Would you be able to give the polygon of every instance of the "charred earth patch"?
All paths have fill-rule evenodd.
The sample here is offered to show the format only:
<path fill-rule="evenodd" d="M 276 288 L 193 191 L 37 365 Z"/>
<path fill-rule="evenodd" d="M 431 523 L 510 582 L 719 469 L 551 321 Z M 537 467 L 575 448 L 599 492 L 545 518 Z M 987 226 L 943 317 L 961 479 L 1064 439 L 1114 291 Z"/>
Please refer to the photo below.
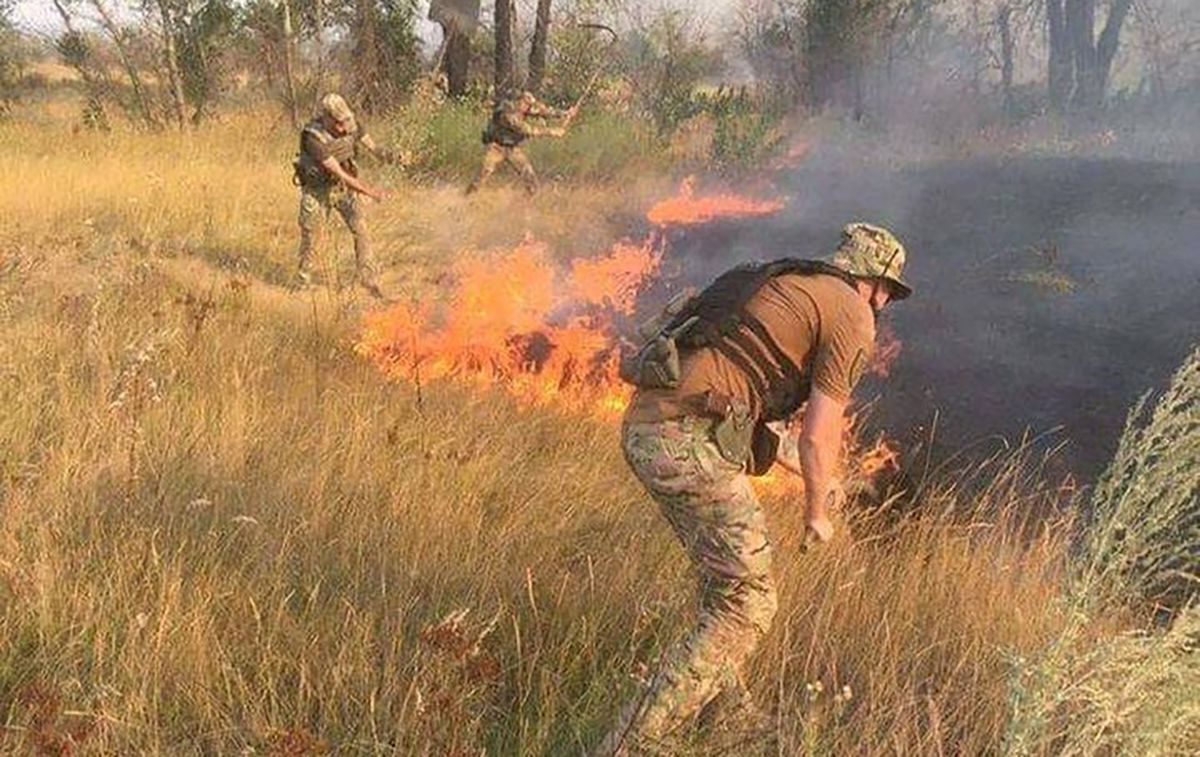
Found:
<path fill-rule="evenodd" d="M 1045 435 L 1043 444 L 1067 443 L 1056 463 L 1066 472 L 1091 480 L 1111 457 L 1128 409 L 1145 390 L 1161 388 L 1200 334 L 1200 164 L 1054 158 L 961 161 L 894 168 L 818 159 L 774 178 L 780 191 L 790 196 L 786 210 L 769 218 L 733 221 L 672 232 L 670 256 L 682 282 L 702 284 L 734 262 L 754 258 L 825 255 L 846 220 L 874 220 L 893 228 L 910 247 L 910 275 L 918 295 L 887 313 L 904 347 L 887 380 L 865 386 L 867 396 L 879 394 L 871 422 L 911 445 L 927 441 L 936 415 L 935 459 L 964 450 L 973 458 L 1020 439 L 1026 430 Z"/>

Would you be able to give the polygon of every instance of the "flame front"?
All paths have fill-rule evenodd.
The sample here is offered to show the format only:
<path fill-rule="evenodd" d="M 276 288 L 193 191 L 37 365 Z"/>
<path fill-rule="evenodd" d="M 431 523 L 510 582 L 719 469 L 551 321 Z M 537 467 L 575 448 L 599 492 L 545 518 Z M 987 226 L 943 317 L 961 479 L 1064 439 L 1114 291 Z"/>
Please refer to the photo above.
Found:
<path fill-rule="evenodd" d="M 706 223 L 721 218 L 762 216 L 772 214 L 784 208 L 784 201 L 778 198 L 767 200 L 754 200 L 733 194 L 716 194 L 700 196 L 695 195 L 695 177 L 689 177 L 682 182 L 679 193 L 675 196 L 658 202 L 647 213 L 647 220 L 658 226 L 686 226 Z"/>
<path fill-rule="evenodd" d="M 390 375 L 420 382 L 454 376 L 497 385 L 524 402 L 535 404 L 552 403 L 606 417 L 622 411 L 631 391 L 617 378 L 617 341 L 612 322 L 613 314 L 632 312 L 634 297 L 658 267 L 661 256 L 650 237 L 640 245 L 624 242 L 598 258 L 575 261 L 564 274 L 550 261 L 546 245 L 530 240 L 505 253 L 464 255 L 454 266 L 455 287 L 436 316 L 429 307 L 400 305 L 365 315 L 365 328 L 357 349 Z"/>
<path fill-rule="evenodd" d="M 454 285 L 440 307 L 399 305 L 366 314 L 362 336 L 356 349 L 390 376 L 419 383 L 452 377 L 477 386 L 501 388 L 523 404 L 556 407 L 605 420 L 616 420 L 628 404 L 633 390 L 618 378 L 619 340 L 614 321 L 618 317 L 633 315 L 637 295 L 659 273 L 665 237 L 653 234 L 640 242 L 621 241 L 599 256 L 575 259 L 565 266 L 555 265 L 545 244 L 529 239 L 507 251 L 462 254 L 452 268 Z M 700 223 L 714 218 L 774 213 L 783 206 L 782 200 L 756 201 L 733 195 L 694 196 L 694 181 L 686 181 L 679 196 L 657 203 L 647 215 L 657 225 Z M 872 480 L 880 473 L 898 466 L 898 452 L 881 436 L 869 450 L 859 446 L 855 415 L 847 423 L 848 477 Z M 758 490 L 788 497 L 803 493 L 802 479 L 778 468 L 755 482 Z M 883 327 L 872 371 L 885 376 L 901 345 L 889 330 Z"/>

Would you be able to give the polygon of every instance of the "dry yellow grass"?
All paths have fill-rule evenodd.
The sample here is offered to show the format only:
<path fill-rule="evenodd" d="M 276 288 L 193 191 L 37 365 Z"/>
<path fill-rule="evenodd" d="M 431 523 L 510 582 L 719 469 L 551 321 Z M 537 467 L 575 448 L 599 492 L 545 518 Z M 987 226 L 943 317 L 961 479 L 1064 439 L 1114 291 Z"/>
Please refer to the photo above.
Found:
<path fill-rule="evenodd" d="M 300 296 L 278 286 L 290 272 L 294 194 L 286 179 L 291 138 L 242 116 L 197 135 L 70 135 L 66 129 L 0 125 L 0 157 L 9 169 L 0 199 L 0 561 L 0 752 L 59 753 L 73 743 L 85 754 L 227 754 L 235 753 L 576 754 L 595 741 L 632 685 L 631 676 L 683 630 L 692 590 L 684 556 L 620 459 L 615 429 L 446 384 L 420 387 L 387 382 L 352 350 L 358 322 L 353 299 L 327 290 Z M 858 520 L 854 539 L 808 554 L 800 552 L 795 503 L 770 501 L 784 609 L 755 666 L 756 693 L 777 714 L 781 754 L 972 754 L 996 752 L 1008 718 L 1008 655 L 1030 654 L 1058 634 L 1068 526 L 1045 516 L 1056 494 L 1041 487 L 1026 461 L 1013 459 L 980 474 L 990 484 L 930 483 L 918 512 Z M 527 230 L 566 249 L 599 249 L 621 231 L 619 214 L 633 212 L 641 191 L 555 187 L 526 210 L 508 189 L 470 203 L 449 189 L 405 188 L 375 221 L 395 288 L 418 293 L 454 248 L 510 241 Z"/>

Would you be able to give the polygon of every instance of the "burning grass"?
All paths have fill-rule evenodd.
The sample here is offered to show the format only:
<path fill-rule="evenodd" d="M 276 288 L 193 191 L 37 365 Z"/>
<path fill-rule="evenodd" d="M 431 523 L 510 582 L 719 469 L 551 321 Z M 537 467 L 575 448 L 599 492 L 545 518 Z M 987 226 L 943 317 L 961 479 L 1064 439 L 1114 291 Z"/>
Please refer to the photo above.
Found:
<path fill-rule="evenodd" d="M 84 748 L 107 753 L 266 750 L 280 744 L 421 754 L 437 743 L 437 753 L 572 753 L 595 740 L 630 684 L 627 677 L 679 633 L 690 606 L 687 563 L 621 460 L 612 425 L 524 405 L 497 389 L 387 381 L 345 346 L 335 310 L 282 311 L 225 276 L 192 278 L 167 262 L 142 267 L 126 261 L 103 273 L 104 288 L 78 291 L 82 304 L 58 311 L 59 294 L 45 281 L 29 280 L 25 316 L 4 323 L 3 419 L 5 517 L 0 528 L 0 697 L 4 750 L 35 750 L 37 729 L 70 739 L 76 722 L 88 724 Z M 784 742 L 934 751 L 927 718 L 937 708 L 942 746 L 980 747 L 997 739 L 1006 717 L 1004 649 L 1031 651 L 1059 626 L 1053 611 L 1065 532 L 1051 523 L 1031 541 L 1015 537 L 1026 493 L 1014 478 L 965 510 L 944 492 L 927 514 L 851 524 L 859 537 L 829 550 L 800 554 L 795 500 L 769 497 L 786 610 L 757 665 L 758 694 L 779 711 Z M 130 356 L 152 336 L 156 344 L 138 373 L 156 378 L 157 395 L 136 406 L 111 407 Z M 48 720 L 21 692 L 37 689 L 78 716 Z M 820 681 L 829 693 L 851 686 L 854 700 L 836 707 L 811 698 L 804 685 Z M 198 328 L 186 304 L 188 292 L 213 298 L 212 311 Z"/>
<path fill-rule="evenodd" d="M 466 382 L 392 381 L 354 351 L 360 325 L 332 290 L 298 297 L 261 282 L 287 261 L 293 198 L 215 164 L 200 137 L 146 136 L 162 150 L 129 151 L 89 134 L 72 150 L 96 151 L 90 164 L 78 153 L 44 153 L 43 135 L 17 141 L 5 131 L 19 177 L 0 196 L 0 210 L 21 212 L 19 228 L 0 231 L 0 444 L 0 746 L 3 753 L 278 753 L 571 754 L 594 743 L 641 671 L 681 632 L 691 607 L 689 566 L 653 507 L 623 466 L 612 423 Z M 798 502 L 788 492 L 766 492 L 784 608 L 753 670 L 757 695 L 775 714 L 784 753 L 930 754 L 994 752 L 1011 728 L 1013 658 L 1036 658 L 1076 623 L 1067 614 L 1070 521 L 1055 516 L 1063 502 L 1032 460 L 1016 455 L 972 471 L 932 475 L 910 498 L 850 519 L 851 539 L 803 553 Z M 1161 681 L 1162 677 L 1121 678 L 1145 668 L 1131 612 L 1085 622 L 1070 651 L 1076 660 L 1108 659 L 1093 681 Z M 614 314 L 627 305 L 627 288 L 595 289 L 644 255 L 637 244 L 584 264 L 552 263 L 552 291 Z M 384 216 L 383 239 L 467 213 L 463 227 L 483 238 L 508 229 L 503 193 L 488 208 L 449 204 L 416 221 Z M 540 327 L 559 305 L 536 289 L 513 316 Z M 1099 721 L 1078 707 L 1064 723 L 1084 741 Z M 245 263 L 223 271 L 203 262 L 231 249 L 245 249 Z M 173 244 L 209 227 L 211 250 Z M 594 189 L 583 204 L 609 212 L 616 199 Z M 126 155 L 141 171 L 117 168 L 112 153 Z M 229 196 L 203 189 L 203 176 L 228 188 Z M 184 154 L 195 159 L 195 178 L 177 166 Z M 535 236 L 557 249 L 555 226 Z M 460 325 L 465 332 L 494 325 L 487 318 Z"/>
<path fill-rule="evenodd" d="M 696 177 L 688 177 L 682 184 L 677 195 L 657 202 L 647 211 L 647 218 L 651 223 L 661 226 L 688 226 L 706 223 L 718 219 L 725 218 L 772 215 L 782 209 L 786 203 L 781 199 L 754 200 L 734 193 L 721 193 L 696 196 Z"/>

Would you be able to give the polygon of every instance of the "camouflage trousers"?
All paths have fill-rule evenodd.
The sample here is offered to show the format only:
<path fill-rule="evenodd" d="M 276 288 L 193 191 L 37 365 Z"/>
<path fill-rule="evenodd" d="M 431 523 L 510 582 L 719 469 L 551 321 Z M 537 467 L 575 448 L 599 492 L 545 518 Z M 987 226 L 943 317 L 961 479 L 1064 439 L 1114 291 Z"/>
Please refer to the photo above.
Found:
<path fill-rule="evenodd" d="M 606 736 L 596 755 L 622 754 L 630 745 L 649 749 L 688 722 L 718 695 L 738 697 L 748 703 L 741 669 L 771 625 L 777 607 L 776 591 L 771 575 L 772 552 L 763 511 L 740 464 L 725 460 L 711 437 L 712 421 L 698 417 L 646 424 L 625 424 L 622 444 L 628 463 L 656 502 L 688 554 L 700 578 L 700 614 L 690 634 L 668 651 L 646 689 L 625 706 L 614 729 Z"/>
<path fill-rule="evenodd" d="M 373 282 L 377 273 L 361 203 L 354 192 L 338 188 L 318 188 L 302 187 L 299 208 L 300 241 L 298 251 L 298 267 L 301 272 L 309 272 L 313 251 L 320 242 L 328 217 L 336 209 L 353 236 L 356 270 L 360 280 L 366 283 Z"/>
<path fill-rule="evenodd" d="M 469 188 L 469 192 L 477 189 L 505 162 L 512 166 L 519 174 L 527 191 L 531 193 L 537 189 L 537 176 L 532 164 L 522 148 L 518 146 L 508 146 L 492 143 L 487 145 L 484 155 L 478 179 Z"/>

